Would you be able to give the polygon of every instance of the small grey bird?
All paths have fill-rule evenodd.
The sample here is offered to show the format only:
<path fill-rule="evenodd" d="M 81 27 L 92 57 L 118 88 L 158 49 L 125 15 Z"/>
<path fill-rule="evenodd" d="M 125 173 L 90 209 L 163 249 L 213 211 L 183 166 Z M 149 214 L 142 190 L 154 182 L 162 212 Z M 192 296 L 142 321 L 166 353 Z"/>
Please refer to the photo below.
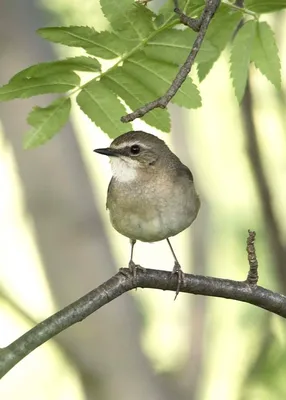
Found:
<path fill-rule="evenodd" d="M 164 142 L 155 136 L 142 131 L 130 131 L 116 138 L 108 148 L 96 149 L 94 151 L 101 154 L 109 156 L 113 175 L 108 188 L 106 207 L 109 211 L 110 219 L 113 226 L 118 232 L 130 239 L 131 243 L 131 252 L 129 267 L 136 274 L 136 268 L 142 268 L 134 264 L 133 259 L 134 246 L 137 240 L 145 242 L 154 242 L 166 239 L 169 245 L 175 261 L 173 273 L 178 275 L 178 282 L 177 295 L 183 278 L 182 270 L 172 247 L 169 238 L 176 235 L 190 226 L 197 216 L 200 206 L 200 201 L 195 189 L 192 173 L 168 147 Z"/>

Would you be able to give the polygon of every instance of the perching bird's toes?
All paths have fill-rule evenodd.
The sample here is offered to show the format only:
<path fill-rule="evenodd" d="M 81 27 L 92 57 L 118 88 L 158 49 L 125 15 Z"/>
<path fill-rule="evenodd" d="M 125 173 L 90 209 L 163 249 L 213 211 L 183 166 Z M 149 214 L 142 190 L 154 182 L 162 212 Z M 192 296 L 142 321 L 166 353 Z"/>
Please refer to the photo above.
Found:
<path fill-rule="evenodd" d="M 128 266 L 129 268 L 129 269 L 132 273 L 133 274 L 133 278 L 136 279 L 137 275 L 137 271 L 140 270 L 143 272 L 146 272 L 146 269 L 143 267 L 137 264 L 135 264 L 131 259 Z"/>
<path fill-rule="evenodd" d="M 130 259 L 128 266 L 128 270 L 125 268 L 120 268 L 120 272 L 125 276 L 128 278 L 131 271 L 133 278 L 135 281 L 137 277 L 137 271 L 140 270 L 143 272 L 146 272 L 146 269 L 143 267 L 137 264 L 136 264 L 131 260 Z"/>
<path fill-rule="evenodd" d="M 178 276 L 178 280 L 176 292 L 174 300 L 176 300 L 177 297 L 180 291 L 182 284 L 184 284 L 184 274 L 179 263 L 176 260 L 174 266 L 172 273 L 172 275 L 176 274 Z"/>

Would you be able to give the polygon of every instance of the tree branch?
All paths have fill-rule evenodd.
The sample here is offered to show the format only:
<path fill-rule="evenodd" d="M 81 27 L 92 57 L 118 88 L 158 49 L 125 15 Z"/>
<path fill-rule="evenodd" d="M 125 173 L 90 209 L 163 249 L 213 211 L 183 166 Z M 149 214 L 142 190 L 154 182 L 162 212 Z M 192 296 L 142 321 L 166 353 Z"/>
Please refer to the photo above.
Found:
<path fill-rule="evenodd" d="M 170 87 L 164 95 L 157 99 L 144 105 L 133 112 L 122 117 L 121 121 L 126 123 L 142 117 L 150 111 L 156 108 L 165 108 L 178 91 L 190 72 L 202 44 L 209 25 L 220 3 L 220 0 L 207 0 L 205 8 L 201 16 L 198 20 L 185 16 L 176 6 L 175 11 L 179 15 L 182 22 L 195 30 L 198 30 L 198 34 L 194 42 L 193 46 L 189 55 L 176 76 Z"/>
<path fill-rule="evenodd" d="M 7 372 L 32 351 L 59 333 L 76 323 L 81 321 L 100 308 L 126 292 L 137 287 L 176 291 L 177 287 L 177 278 L 170 272 L 150 269 L 146 269 L 146 272 L 138 271 L 135 283 L 133 276 L 128 269 L 124 269 L 124 274 L 120 272 L 98 287 L 81 298 L 40 323 L 8 346 L 0 350 L 0 378 L 4 376 Z M 262 287 L 243 282 L 189 274 L 185 274 L 184 281 L 181 292 L 217 297 L 227 298 L 244 302 L 254 305 L 286 318 L 286 296 L 273 292 Z"/>

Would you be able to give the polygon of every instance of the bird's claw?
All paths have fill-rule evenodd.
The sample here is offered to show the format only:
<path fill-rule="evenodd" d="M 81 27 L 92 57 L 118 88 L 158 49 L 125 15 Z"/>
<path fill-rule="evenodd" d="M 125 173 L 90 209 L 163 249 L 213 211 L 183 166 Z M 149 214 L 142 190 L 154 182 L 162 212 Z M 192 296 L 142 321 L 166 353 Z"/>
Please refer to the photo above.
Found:
<path fill-rule="evenodd" d="M 143 272 L 146 272 L 146 269 L 143 267 L 137 264 L 135 264 L 131 259 L 128 266 L 129 268 L 129 269 L 132 273 L 133 274 L 133 278 L 136 279 L 137 275 L 137 271 L 140 270 Z"/>
<path fill-rule="evenodd" d="M 125 268 L 121 268 L 120 271 L 123 275 L 127 277 L 130 276 L 129 273 L 132 273 L 134 281 L 136 282 L 137 278 L 137 271 L 140 270 L 143 272 L 146 272 L 146 269 L 143 267 L 137 264 L 135 264 L 131 259 L 128 265 L 128 270 Z"/>
<path fill-rule="evenodd" d="M 174 300 L 176 300 L 177 297 L 180 291 L 182 284 L 184 284 L 184 274 L 179 263 L 176 260 L 173 268 L 172 275 L 176 274 L 178 276 L 178 280 L 177 285 L 176 292 Z"/>

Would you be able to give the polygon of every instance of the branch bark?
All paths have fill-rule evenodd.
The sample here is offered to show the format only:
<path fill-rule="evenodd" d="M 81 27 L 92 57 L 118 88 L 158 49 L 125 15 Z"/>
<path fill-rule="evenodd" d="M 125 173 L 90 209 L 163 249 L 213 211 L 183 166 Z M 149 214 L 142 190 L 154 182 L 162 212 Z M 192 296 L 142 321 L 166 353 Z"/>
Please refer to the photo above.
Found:
<path fill-rule="evenodd" d="M 144 105 L 133 112 L 122 117 L 121 121 L 126 123 L 142 117 L 155 108 L 165 108 L 178 91 L 188 76 L 195 61 L 195 59 L 201 47 L 209 25 L 220 3 L 220 0 L 207 0 L 205 8 L 200 18 L 196 20 L 185 15 L 176 7 L 174 11 L 175 13 L 179 14 L 181 22 L 199 32 L 195 40 L 190 53 L 185 62 L 180 69 L 170 87 L 164 95 L 157 99 Z"/>
<path fill-rule="evenodd" d="M 76 323 L 81 321 L 100 308 L 126 292 L 137 287 L 176 291 L 177 287 L 177 278 L 170 272 L 158 270 L 148 269 L 144 272 L 138 271 L 135 283 L 133 275 L 128 269 L 124 269 L 124 274 L 119 272 L 107 281 L 81 298 L 40 323 L 8 346 L 0 350 L 0 378 L 2 377 L 21 360 L 39 346 L 59 333 Z M 180 292 L 232 299 L 248 303 L 264 309 L 286 318 L 286 296 L 271 291 L 265 288 L 244 282 L 189 274 L 185 274 L 185 278 Z"/>

